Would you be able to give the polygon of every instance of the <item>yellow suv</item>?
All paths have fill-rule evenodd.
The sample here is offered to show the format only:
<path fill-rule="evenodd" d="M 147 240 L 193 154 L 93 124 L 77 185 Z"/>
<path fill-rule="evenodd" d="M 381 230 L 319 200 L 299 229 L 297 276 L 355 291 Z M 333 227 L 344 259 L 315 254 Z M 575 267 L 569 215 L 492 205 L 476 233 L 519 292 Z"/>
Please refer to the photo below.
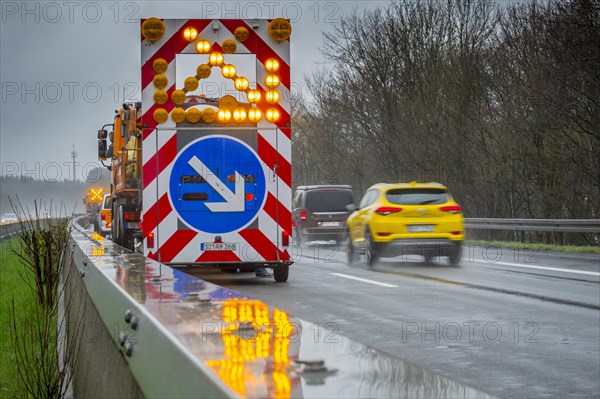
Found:
<path fill-rule="evenodd" d="M 437 183 L 413 183 L 377 184 L 367 190 L 358 207 L 350 205 L 348 209 L 353 211 L 347 221 L 348 232 L 347 249 L 348 262 L 356 262 L 360 253 L 364 254 L 368 265 L 372 265 L 382 256 L 391 257 L 409 254 L 423 255 L 425 262 L 431 262 L 435 256 L 446 256 L 451 264 L 458 264 L 462 255 L 462 242 L 465 236 L 465 230 L 461 205 L 456 203 L 446 187 Z"/>

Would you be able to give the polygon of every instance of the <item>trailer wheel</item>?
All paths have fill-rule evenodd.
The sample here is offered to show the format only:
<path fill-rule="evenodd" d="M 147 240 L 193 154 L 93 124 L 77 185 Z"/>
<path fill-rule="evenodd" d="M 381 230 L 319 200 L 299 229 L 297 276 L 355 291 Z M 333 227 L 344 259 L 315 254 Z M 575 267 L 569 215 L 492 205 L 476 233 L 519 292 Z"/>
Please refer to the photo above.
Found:
<path fill-rule="evenodd" d="M 280 266 L 273 268 L 273 272 L 275 281 L 278 282 L 285 282 L 288 280 L 289 272 L 289 265 L 280 265 Z"/>

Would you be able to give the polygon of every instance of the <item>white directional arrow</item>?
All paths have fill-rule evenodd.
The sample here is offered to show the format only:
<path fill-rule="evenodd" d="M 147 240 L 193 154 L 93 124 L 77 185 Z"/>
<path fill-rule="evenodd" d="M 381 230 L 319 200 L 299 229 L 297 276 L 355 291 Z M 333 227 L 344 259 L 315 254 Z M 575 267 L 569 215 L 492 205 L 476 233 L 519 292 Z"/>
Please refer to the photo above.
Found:
<path fill-rule="evenodd" d="M 243 212 L 245 209 L 244 196 L 245 198 L 244 187 L 244 178 L 235 170 L 235 193 L 230 190 L 215 174 L 211 172 L 207 166 L 194 155 L 188 162 L 190 166 L 206 180 L 211 186 L 215 190 L 225 199 L 225 202 L 213 203 L 204 203 L 212 212 Z"/>

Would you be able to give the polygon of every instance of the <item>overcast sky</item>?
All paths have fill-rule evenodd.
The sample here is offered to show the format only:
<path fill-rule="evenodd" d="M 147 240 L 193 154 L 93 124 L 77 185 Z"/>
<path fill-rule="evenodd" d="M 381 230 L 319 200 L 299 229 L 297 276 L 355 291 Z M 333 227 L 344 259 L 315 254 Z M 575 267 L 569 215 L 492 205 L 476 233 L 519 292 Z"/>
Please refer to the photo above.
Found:
<path fill-rule="evenodd" d="M 255 1 L 251 2 L 153 1 L 126 2 L 106 1 L 87 2 L 73 1 L 26 2 L 2 0 L 0 26 L 0 78 L 1 82 L 0 115 L 0 151 L 2 168 L 1 175 L 21 173 L 54 180 L 58 177 L 71 178 L 71 170 L 68 164 L 73 144 L 77 153 L 78 179 L 83 179 L 82 172 L 91 165 L 97 165 L 95 133 L 102 124 L 110 122 L 113 110 L 121 103 L 124 92 L 131 96 L 138 92 L 140 77 L 139 19 L 154 16 L 163 18 L 272 18 L 281 16 L 291 19 L 293 24 L 292 45 L 292 82 L 296 88 L 307 73 L 320 67 L 322 62 L 318 49 L 322 42 L 322 32 L 331 29 L 332 23 L 341 16 L 351 14 L 354 9 L 374 8 L 387 2 L 351 1 Z"/>

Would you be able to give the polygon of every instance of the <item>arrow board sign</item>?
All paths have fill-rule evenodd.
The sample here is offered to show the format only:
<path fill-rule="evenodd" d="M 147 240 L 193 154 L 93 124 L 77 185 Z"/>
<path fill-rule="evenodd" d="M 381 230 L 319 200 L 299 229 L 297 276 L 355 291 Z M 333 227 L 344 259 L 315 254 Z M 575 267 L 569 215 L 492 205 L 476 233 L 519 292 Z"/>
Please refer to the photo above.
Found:
<path fill-rule="evenodd" d="M 225 199 L 225 202 L 213 203 L 204 203 L 212 212 L 244 212 L 244 202 L 245 198 L 244 193 L 244 181 L 242 176 L 235 170 L 235 192 L 233 192 L 194 155 L 191 160 L 188 162 L 211 187 L 220 195 Z"/>
<path fill-rule="evenodd" d="M 242 141 L 228 136 L 212 135 L 193 141 L 180 151 L 174 162 L 169 181 L 169 198 L 181 221 L 192 229 L 202 232 L 221 234 L 243 230 L 255 220 L 266 199 L 266 179 L 262 163 L 253 149 Z"/>

